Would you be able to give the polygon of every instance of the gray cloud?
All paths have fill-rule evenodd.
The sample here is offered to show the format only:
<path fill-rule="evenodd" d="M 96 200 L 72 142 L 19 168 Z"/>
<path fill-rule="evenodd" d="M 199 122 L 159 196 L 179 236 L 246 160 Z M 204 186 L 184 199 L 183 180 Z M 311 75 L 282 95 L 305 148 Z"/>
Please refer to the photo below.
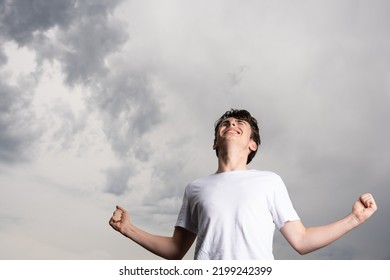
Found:
<path fill-rule="evenodd" d="M 183 5 L 181 1 L 167 3 L 140 1 L 130 1 L 125 14 L 126 24 L 116 19 L 114 11 L 122 1 L 48 1 L 2 1 L 0 11 L 1 22 L 0 35 L 2 42 L 13 41 L 34 50 L 41 72 L 47 61 L 60 64 L 66 87 L 80 86 L 88 111 L 102 122 L 102 129 L 117 161 L 115 165 L 103 168 L 105 177 L 104 198 L 107 204 L 122 200 L 136 211 L 132 216 L 152 230 L 168 231 L 172 228 L 185 185 L 191 180 L 215 171 L 216 159 L 212 146 L 213 122 L 226 110 L 232 107 L 248 109 L 261 121 L 263 144 L 251 167 L 276 171 L 284 179 L 297 209 L 307 226 L 323 224 L 346 215 L 359 192 L 370 191 L 378 196 L 379 212 L 368 223 L 331 246 L 305 257 L 298 256 L 281 237 L 275 239 L 276 258 L 289 259 L 369 259 L 389 258 L 387 226 L 383 223 L 387 218 L 389 148 L 390 134 L 388 129 L 389 109 L 389 45 L 387 32 L 389 4 L 385 1 L 357 2 L 318 1 L 278 2 L 268 3 L 261 1 L 247 5 L 232 0 L 223 4 L 207 3 L 206 15 L 202 5 Z M 11 85 L 1 71 L 0 95 L 0 154 L 3 164 L 28 157 L 27 149 L 39 138 L 30 107 L 35 85 Z M 76 116 L 68 106 L 56 105 L 52 108 L 56 119 L 63 119 L 53 132 L 53 140 L 66 150 L 73 136 L 86 128 L 88 115 Z M 124 258 L 129 254 L 119 242 L 113 256 L 122 248 Z M 0 63 L 7 63 L 5 52 L 0 49 Z"/>
<path fill-rule="evenodd" d="M 3 47 L 2 45 L 0 48 L 0 65 L 1 65 L 5 64 L 8 60 L 8 59 L 4 52 Z M 0 40 L 1 41 L 4 41 L 2 40 L 1 39 L 0 37 Z"/>
<path fill-rule="evenodd" d="M 86 86 L 99 83 L 99 80 L 106 75 L 109 71 L 106 65 L 106 60 L 109 55 L 119 50 L 123 44 L 127 41 L 128 37 L 122 22 L 118 22 L 109 12 L 105 6 L 95 6 L 93 1 L 90 3 L 81 2 L 83 6 L 75 9 L 76 15 L 73 19 L 72 24 L 66 27 L 61 27 L 52 37 L 45 35 L 41 36 L 37 36 L 33 42 L 34 48 L 38 51 L 39 59 L 44 60 L 49 59 L 59 61 L 62 66 L 66 82 L 70 85 L 81 84 Z"/>
<path fill-rule="evenodd" d="M 39 136 L 40 128 L 34 121 L 35 118 L 33 113 L 29 108 L 31 102 L 32 94 L 30 88 L 34 84 L 28 79 L 26 80 L 20 79 L 18 86 L 9 85 L 2 82 L 7 80 L 4 73 L 0 72 L 0 155 L 0 162 L 9 163 L 15 163 L 30 159 L 31 155 L 29 149 L 33 144 L 35 139 Z"/>
<path fill-rule="evenodd" d="M 0 28 L 0 37 L 3 42 L 11 41 L 15 42 L 20 46 L 26 46 L 34 50 L 39 63 L 48 60 L 55 60 L 60 61 L 65 72 L 67 82 L 71 85 L 78 83 L 86 84 L 91 78 L 101 75 L 107 70 L 104 64 L 104 60 L 108 54 L 115 50 L 126 38 L 123 31 L 119 31 L 118 23 L 109 21 L 110 14 L 120 1 L 111 1 L 107 3 L 103 1 L 53 1 L 49 0 L 15 1 L 2 1 L 0 11 L 0 20 L 2 24 Z M 24 87 L 7 84 L 2 77 L 1 92 L 2 109 L 1 114 L 1 159 L 9 161 L 23 159 L 22 154 L 29 148 L 29 144 L 38 139 L 39 135 L 29 133 L 32 111 L 29 106 L 33 95 L 35 86 Z M 5 63 L 7 58 L 2 49 L 0 53 L 0 62 Z M 50 38 L 47 32 L 56 28 L 54 32 L 58 38 Z M 64 118 L 64 122 L 70 123 L 71 119 Z M 58 48 L 58 40 L 64 47 Z M 32 79 L 38 72 L 30 75 Z"/>
<path fill-rule="evenodd" d="M 43 32 L 57 25 L 66 26 L 72 21 L 72 11 L 74 11 L 77 1 L 71 0 L 67 1 L 33 0 L 20 0 L 16 1 L 12 0 L 4 0 L 1 4 L 0 13 L 2 25 L 1 24 L 0 32 L 7 37 L 15 41 L 20 45 L 29 44 L 35 35 L 35 32 Z"/>
<path fill-rule="evenodd" d="M 129 69 L 123 65 L 117 65 L 124 71 L 120 74 L 115 68 L 109 69 L 107 65 L 108 56 L 120 50 L 122 46 L 128 39 L 124 23 L 115 19 L 112 14 L 114 9 L 121 1 L 63 1 L 45 1 L 7 1 L 3 3 L 1 17 L 3 23 L 1 33 L 6 40 L 11 40 L 34 49 L 39 65 L 46 61 L 56 61 L 60 63 L 64 74 L 66 83 L 70 86 L 81 84 L 90 90 L 89 103 L 91 111 L 98 110 L 103 116 L 104 130 L 114 150 L 120 158 L 132 152 L 139 158 L 143 160 L 148 159 L 148 154 L 142 150 L 138 139 L 159 121 L 159 109 L 157 100 L 153 95 L 147 75 L 135 70 Z M 71 124 L 73 118 L 64 118 L 62 127 L 79 127 L 79 124 Z M 54 136 L 66 135 L 66 131 L 62 131 Z M 3 143 L 7 140 L 5 135 Z M 3 56 L 3 62 L 7 58 Z"/>
<path fill-rule="evenodd" d="M 131 154 L 133 154 L 143 160 L 148 158 L 147 150 L 140 144 L 146 139 L 143 139 L 144 134 L 150 131 L 151 128 L 159 122 L 161 115 L 158 98 L 154 96 L 154 92 L 147 77 L 141 73 L 134 72 L 130 69 L 123 69 L 123 72 L 115 72 L 101 81 L 102 88 L 96 88 L 95 95 L 91 96 L 91 100 L 102 114 L 104 123 L 104 130 L 107 137 L 111 144 L 113 149 L 120 158 L 125 158 Z"/>
<path fill-rule="evenodd" d="M 61 145 L 62 149 L 66 150 L 70 148 L 74 141 L 77 135 L 83 131 L 87 127 L 88 116 L 86 112 L 84 111 L 78 116 L 74 113 L 69 105 L 65 105 L 60 103 L 58 104 L 51 104 L 51 110 L 55 111 L 56 122 L 57 120 L 60 126 L 56 129 L 52 128 L 52 135 L 53 139 L 57 144 Z M 55 116 L 51 116 L 51 122 L 54 117 Z M 47 113 L 50 114 L 50 112 Z"/>
<path fill-rule="evenodd" d="M 128 165 L 124 165 L 116 168 L 109 168 L 106 172 L 107 176 L 106 177 L 107 182 L 106 183 L 106 187 L 105 191 L 112 194 L 118 195 L 122 195 L 129 190 L 128 186 L 128 182 L 130 177 L 134 172 L 130 166 Z"/>
<path fill-rule="evenodd" d="M 90 111 L 97 111 L 103 120 L 103 129 L 114 151 L 119 158 L 123 159 L 132 154 L 137 158 L 143 160 L 148 159 L 148 153 L 141 148 L 142 136 L 149 131 L 151 127 L 158 123 L 160 112 L 158 100 L 155 96 L 147 72 L 124 64 L 123 60 L 111 62 L 114 66 L 108 67 L 110 57 L 120 51 L 123 45 L 128 39 L 126 25 L 113 17 L 112 10 L 122 1 L 114 1 L 109 3 L 92 1 L 88 2 L 84 1 L 69 7 L 72 11 L 72 20 L 70 24 L 65 24 L 58 29 L 52 37 L 45 34 L 35 37 L 31 44 L 38 53 L 38 59 L 42 61 L 51 60 L 60 62 L 65 78 L 66 83 L 71 86 L 81 83 L 90 93 L 85 96 Z"/>
<path fill-rule="evenodd" d="M 5 0 L 1 2 L 0 14 L 2 23 L 0 30 L 1 34 L 6 37 L 15 41 L 20 45 L 27 45 L 34 40 L 34 37 L 41 35 L 46 31 L 54 27 L 58 27 L 64 30 L 71 28 L 76 22 L 103 16 L 103 23 L 109 13 L 122 1 L 118 0 L 107 2 L 103 0 L 93 1 L 61 0 Z M 104 24 L 99 26 L 104 28 Z M 100 20 L 98 23 L 102 23 Z M 95 24 L 97 23 L 92 20 Z"/>

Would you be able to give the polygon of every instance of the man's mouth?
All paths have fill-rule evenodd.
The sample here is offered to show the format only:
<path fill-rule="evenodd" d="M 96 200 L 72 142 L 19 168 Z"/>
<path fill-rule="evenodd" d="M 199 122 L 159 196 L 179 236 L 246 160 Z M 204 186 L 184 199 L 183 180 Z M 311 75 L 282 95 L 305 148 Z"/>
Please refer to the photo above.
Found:
<path fill-rule="evenodd" d="M 232 129 L 228 130 L 227 129 L 224 133 L 224 135 L 228 133 L 239 134 L 240 134 L 240 132 Z"/>

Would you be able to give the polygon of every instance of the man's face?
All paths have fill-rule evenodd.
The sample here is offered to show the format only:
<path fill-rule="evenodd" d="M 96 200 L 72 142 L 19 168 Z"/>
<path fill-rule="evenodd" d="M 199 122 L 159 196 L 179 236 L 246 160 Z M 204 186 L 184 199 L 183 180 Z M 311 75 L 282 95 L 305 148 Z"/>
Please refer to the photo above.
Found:
<path fill-rule="evenodd" d="M 214 149 L 217 149 L 222 142 L 229 141 L 234 141 L 243 145 L 247 145 L 250 150 L 257 150 L 257 145 L 251 138 L 252 132 L 250 124 L 245 121 L 231 117 L 222 121 L 219 125 L 216 137 L 216 141 L 214 144 Z"/>

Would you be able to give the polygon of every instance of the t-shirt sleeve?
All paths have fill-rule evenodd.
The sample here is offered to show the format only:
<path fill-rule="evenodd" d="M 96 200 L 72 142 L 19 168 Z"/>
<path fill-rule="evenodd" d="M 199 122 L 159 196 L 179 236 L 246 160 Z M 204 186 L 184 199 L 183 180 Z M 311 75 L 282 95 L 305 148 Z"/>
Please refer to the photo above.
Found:
<path fill-rule="evenodd" d="M 275 185 L 273 197 L 272 210 L 271 210 L 275 224 L 278 229 L 281 229 L 287 221 L 301 220 L 295 210 L 291 201 L 286 187 L 284 183 L 280 177 L 276 174 L 274 187 Z"/>
<path fill-rule="evenodd" d="M 189 193 L 189 189 L 188 185 L 184 193 L 182 205 L 180 211 L 178 215 L 177 221 L 175 226 L 177 227 L 181 227 L 190 231 L 193 233 L 197 234 L 198 230 L 197 221 L 197 215 L 192 213 L 192 210 L 190 205 L 188 191 Z"/>

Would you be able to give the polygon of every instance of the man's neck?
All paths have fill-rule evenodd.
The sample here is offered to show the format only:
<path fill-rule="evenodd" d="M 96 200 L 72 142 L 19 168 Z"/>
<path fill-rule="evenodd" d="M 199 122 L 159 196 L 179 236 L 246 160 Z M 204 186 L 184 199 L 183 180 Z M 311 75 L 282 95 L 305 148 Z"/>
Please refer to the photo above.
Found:
<path fill-rule="evenodd" d="M 247 170 L 247 166 L 246 161 L 247 161 L 247 157 L 246 155 L 238 154 L 232 155 L 227 153 L 225 154 L 219 154 L 218 159 L 218 168 L 216 173 L 221 173 L 230 171 L 243 170 Z"/>

